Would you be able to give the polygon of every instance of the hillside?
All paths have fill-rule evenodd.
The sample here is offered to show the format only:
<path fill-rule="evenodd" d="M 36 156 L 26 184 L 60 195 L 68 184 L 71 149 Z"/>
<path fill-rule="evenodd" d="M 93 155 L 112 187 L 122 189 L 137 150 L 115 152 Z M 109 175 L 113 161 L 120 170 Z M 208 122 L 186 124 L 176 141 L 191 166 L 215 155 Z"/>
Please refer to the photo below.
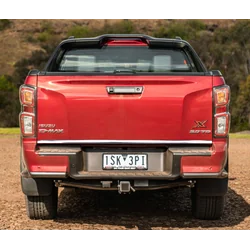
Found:
<path fill-rule="evenodd" d="M 52 52 L 60 41 L 70 36 L 81 37 L 92 37 L 102 34 L 113 33 L 142 33 L 158 37 L 173 38 L 179 36 L 188 41 L 194 48 L 208 69 L 209 70 L 220 70 L 231 89 L 231 101 L 230 110 L 232 115 L 231 132 L 246 130 L 250 130 L 250 24 L 250 20 L 184 20 L 165 19 L 155 20 L 138 19 L 132 20 L 125 19 L 119 20 L 84 19 L 78 20 L 14 20 L 0 19 L 0 49 L 1 53 L 0 60 L 0 127 L 13 127 L 18 125 L 18 116 L 20 108 L 18 98 L 18 88 L 24 81 L 27 74 L 30 69 L 42 69 L 47 61 Z"/>
<path fill-rule="evenodd" d="M 87 27 L 91 30 L 102 27 L 105 25 L 112 25 L 120 22 L 122 20 L 100 20 L 96 19 L 88 20 L 83 19 L 81 20 L 10 20 L 10 26 L 0 32 L 0 49 L 1 53 L 0 62 L 0 75 L 6 74 L 9 75 L 13 75 L 15 63 L 21 59 L 30 57 L 33 51 L 41 49 L 41 41 L 46 39 L 47 33 L 58 37 L 58 40 L 66 38 L 69 30 L 76 26 L 80 26 Z M 151 35 L 161 26 L 167 26 L 174 20 L 167 20 L 161 19 L 159 20 L 148 19 L 144 20 L 130 20 L 138 33 L 145 33 Z M 219 26 L 227 26 L 232 25 L 236 22 L 233 20 L 214 20 L 202 20 L 206 25 L 208 29 Z M 180 20 L 180 22 L 184 22 L 186 20 Z"/>

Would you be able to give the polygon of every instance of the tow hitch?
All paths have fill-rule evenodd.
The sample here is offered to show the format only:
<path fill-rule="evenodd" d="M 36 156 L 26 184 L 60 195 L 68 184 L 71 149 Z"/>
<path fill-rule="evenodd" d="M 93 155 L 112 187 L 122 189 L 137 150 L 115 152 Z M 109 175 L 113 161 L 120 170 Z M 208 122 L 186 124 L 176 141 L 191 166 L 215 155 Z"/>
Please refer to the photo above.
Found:
<path fill-rule="evenodd" d="M 135 191 L 135 190 L 131 185 L 129 181 L 121 181 L 120 183 L 119 181 L 118 187 L 118 191 L 120 194 L 125 193 L 130 193 L 131 189 L 134 193 Z"/>

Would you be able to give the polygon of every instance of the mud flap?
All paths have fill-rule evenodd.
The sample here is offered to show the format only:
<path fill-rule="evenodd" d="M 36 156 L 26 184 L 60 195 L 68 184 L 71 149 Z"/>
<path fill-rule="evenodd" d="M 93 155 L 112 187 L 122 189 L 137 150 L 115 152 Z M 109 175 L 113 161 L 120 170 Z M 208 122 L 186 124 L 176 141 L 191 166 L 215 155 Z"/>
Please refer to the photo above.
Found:
<path fill-rule="evenodd" d="M 23 193 L 28 196 L 47 196 L 51 194 L 53 189 L 54 181 L 51 179 L 37 179 L 21 177 L 21 184 Z"/>
<path fill-rule="evenodd" d="M 221 196 L 226 194 L 228 189 L 228 178 L 223 178 L 225 179 L 200 179 L 196 181 L 196 190 L 198 195 L 203 196 Z"/>

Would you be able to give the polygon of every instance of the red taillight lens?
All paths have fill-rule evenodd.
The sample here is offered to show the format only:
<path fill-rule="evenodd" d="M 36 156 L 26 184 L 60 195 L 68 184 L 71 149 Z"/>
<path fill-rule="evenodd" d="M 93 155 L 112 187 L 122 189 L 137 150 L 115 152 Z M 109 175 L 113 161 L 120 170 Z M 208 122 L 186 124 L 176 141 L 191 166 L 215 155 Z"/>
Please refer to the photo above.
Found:
<path fill-rule="evenodd" d="M 20 114 L 20 126 L 22 135 L 28 137 L 34 137 L 35 135 L 35 89 L 34 87 L 30 87 L 26 85 L 22 85 L 20 88 L 20 101 L 22 109 L 21 113 Z"/>
<path fill-rule="evenodd" d="M 214 88 L 214 93 L 215 105 L 216 107 L 221 106 L 227 105 L 229 102 L 229 96 L 230 90 L 229 86 L 222 86 L 224 87 L 220 87 Z"/>
<path fill-rule="evenodd" d="M 214 99 L 214 136 L 217 137 L 224 137 L 228 135 L 230 126 L 230 115 L 229 111 L 230 93 L 230 87 L 226 85 L 223 85 L 218 87 L 214 87 L 213 91 Z"/>
<path fill-rule="evenodd" d="M 33 88 L 25 87 L 21 87 L 20 92 L 20 100 L 22 105 L 26 105 L 32 107 L 34 107 L 34 96 L 35 90 Z"/>

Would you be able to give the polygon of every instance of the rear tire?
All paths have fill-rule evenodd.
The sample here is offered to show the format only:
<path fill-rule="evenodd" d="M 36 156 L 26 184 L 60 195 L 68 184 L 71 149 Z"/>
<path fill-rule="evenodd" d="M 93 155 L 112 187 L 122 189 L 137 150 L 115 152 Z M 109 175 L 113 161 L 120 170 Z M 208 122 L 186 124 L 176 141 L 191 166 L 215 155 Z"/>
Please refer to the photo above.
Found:
<path fill-rule="evenodd" d="M 57 214 L 58 193 L 58 189 L 57 187 L 53 187 L 52 193 L 50 195 L 46 196 L 29 196 L 25 195 L 26 207 L 27 214 L 30 219 L 41 219 L 46 220 L 55 218 Z"/>
<path fill-rule="evenodd" d="M 192 188 L 192 212 L 194 217 L 198 219 L 209 220 L 213 220 L 220 219 L 223 213 L 225 200 L 225 195 L 215 196 L 212 195 L 206 196 L 199 195 L 196 188 Z"/>

